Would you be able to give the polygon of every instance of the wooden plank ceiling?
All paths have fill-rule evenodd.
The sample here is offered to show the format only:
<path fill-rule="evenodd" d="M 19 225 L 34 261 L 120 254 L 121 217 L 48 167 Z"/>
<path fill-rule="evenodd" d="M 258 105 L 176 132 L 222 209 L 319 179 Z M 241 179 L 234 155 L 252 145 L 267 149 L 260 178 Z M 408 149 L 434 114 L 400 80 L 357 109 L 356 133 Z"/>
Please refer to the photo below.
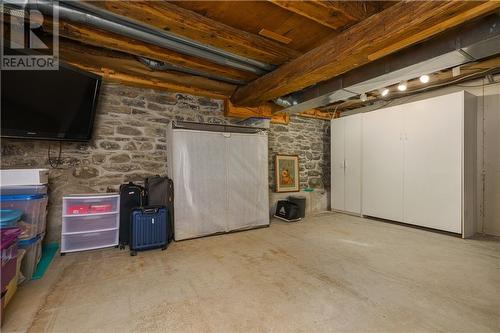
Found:
<path fill-rule="evenodd" d="M 244 110 L 248 114 L 249 108 L 237 108 L 233 106 L 255 106 L 260 114 L 268 112 L 266 102 L 330 78 L 413 44 L 474 18 L 500 8 L 500 1 L 441 1 L 437 2 L 355 1 L 284 1 L 280 0 L 258 1 L 132 1 L 83 1 L 87 4 L 107 12 L 124 16 L 144 26 L 161 30 L 215 48 L 270 65 L 274 70 L 261 74 L 216 63 L 198 56 L 185 54 L 122 34 L 103 30 L 92 26 L 63 19 L 59 21 L 61 59 L 76 66 L 122 83 L 170 90 L 227 99 L 231 98 L 233 110 Z M 197 74 L 168 70 L 154 70 L 139 62 L 138 56 L 197 71 Z M 45 31 L 51 31 L 52 22 L 48 19 L 44 23 Z M 325 114 L 315 110 L 308 115 L 325 118 Z"/>

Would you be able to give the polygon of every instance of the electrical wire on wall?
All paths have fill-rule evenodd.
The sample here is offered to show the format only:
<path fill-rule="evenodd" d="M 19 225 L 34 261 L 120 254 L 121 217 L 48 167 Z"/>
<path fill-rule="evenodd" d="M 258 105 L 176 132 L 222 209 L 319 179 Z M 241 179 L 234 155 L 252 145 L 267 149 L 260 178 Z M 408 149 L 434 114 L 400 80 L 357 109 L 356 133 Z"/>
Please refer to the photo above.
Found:
<path fill-rule="evenodd" d="M 55 162 L 52 160 L 51 155 L 51 143 L 49 143 L 48 150 L 48 161 L 51 168 L 56 169 L 61 169 L 60 166 L 62 162 L 61 160 L 62 148 L 62 141 L 59 141 L 59 149 L 58 156 Z"/>

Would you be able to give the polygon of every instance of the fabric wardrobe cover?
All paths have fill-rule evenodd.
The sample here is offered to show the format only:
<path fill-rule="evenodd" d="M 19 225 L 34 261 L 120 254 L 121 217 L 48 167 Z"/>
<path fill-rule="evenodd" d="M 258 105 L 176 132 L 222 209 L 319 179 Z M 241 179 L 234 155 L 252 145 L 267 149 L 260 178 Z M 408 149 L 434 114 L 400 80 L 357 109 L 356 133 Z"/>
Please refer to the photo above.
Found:
<path fill-rule="evenodd" d="M 168 141 L 170 145 L 168 164 L 170 177 L 174 180 L 175 230 L 175 240 L 181 240 L 208 235 L 269 225 L 268 172 L 268 138 L 266 132 L 250 133 L 219 132 L 169 128 Z"/>

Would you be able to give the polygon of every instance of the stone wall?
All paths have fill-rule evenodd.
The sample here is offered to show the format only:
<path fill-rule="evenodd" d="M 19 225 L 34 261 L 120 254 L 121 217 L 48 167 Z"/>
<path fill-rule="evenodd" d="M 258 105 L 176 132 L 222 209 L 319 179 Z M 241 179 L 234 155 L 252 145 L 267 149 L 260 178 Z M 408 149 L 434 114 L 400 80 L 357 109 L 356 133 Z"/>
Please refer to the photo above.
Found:
<path fill-rule="evenodd" d="M 142 89 L 107 83 L 102 86 L 94 127 L 93 138 L 89 143 L 62 143 L 61 163 L 57 169 L 51 168 L 48 158 L 49 152 L 54 165 L 57 159 L 59 143 L 43 141 L 4 139 L 1 142 L 2 153 L 1 168 L 50 168 L 49 193 L 49 209 L 47 233 L 47 240 L 59 240 L 61 224 L 62 196 L 68 194 L 102 192 L 109 190 L 117 190 L 121 183 L 130 181 L 139 182 L 148 176 L 156 174 L 165 174 L 167 161 L 165 127 L 172 119 L 211 123 L 235 122 L 223 117 L 223 101 L 148 89 Z M 298 154 L 300 159 L 301 188 L 310 187 L 322 190 L 329 185 L 329 123 L 320 120 L 292 117 L 289 126 L 271 125 L 269 136 L 270 172 L 270 188 L 274 188 L 274 153 Z"/>
<path fill-rule="evenodd" d="M 292 116 L 288 125 L 283 125 L 271 124 L 269 134 L 269 177 L 271 188 L 274 191 L 275 173 L 275 159 L 275 154 L 299 155 L 300 185 L 301 189 L 309 188 L 318 189 L 330 189 L 330 122 L 311 118 Z"/>

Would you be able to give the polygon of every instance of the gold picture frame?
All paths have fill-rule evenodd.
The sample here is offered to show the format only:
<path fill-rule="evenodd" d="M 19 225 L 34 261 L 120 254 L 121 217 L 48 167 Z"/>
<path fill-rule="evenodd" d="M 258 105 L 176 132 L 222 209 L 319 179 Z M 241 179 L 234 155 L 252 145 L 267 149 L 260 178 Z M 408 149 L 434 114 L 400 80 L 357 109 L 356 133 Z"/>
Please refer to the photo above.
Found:
<path fill-rule="evenodd" d="M 286 192 L 297 192 L 300 190 L 299 167 L 299 159 L 298 155 L 291 155 L 277 154 L 275 158 L 275 189 L 277 193 Z"/>

